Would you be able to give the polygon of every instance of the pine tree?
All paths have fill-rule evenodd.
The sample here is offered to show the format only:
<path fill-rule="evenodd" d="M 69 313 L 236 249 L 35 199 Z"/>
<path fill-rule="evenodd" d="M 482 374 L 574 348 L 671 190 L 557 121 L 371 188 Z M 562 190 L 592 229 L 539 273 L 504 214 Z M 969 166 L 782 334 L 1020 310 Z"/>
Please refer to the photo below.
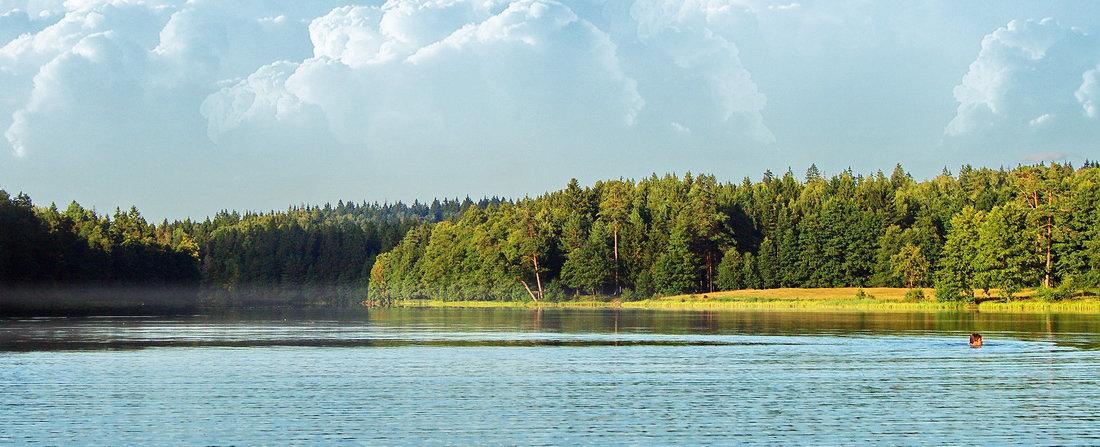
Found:
<path fill-rule="evenodd" d="M 799 239 L 798 243 L 800 251 L 798 269 L 802 273 L 801 277 L 805 278 L 802 282 L 801 287 L 828 287 L 829 283 L 826 277 L 824 268 L 829 261 L 823 255 L 823 240 L 826 236 L 823 231 L 821 223 L 816 212 L 804 216 L 799 223 Z"/>
<path fill-rule="evenodd" d="M 621 294 L 619 249 L 620 245 L 620 231 L 630 215 L 630 193 L 632 188 L 629 183 L 620 180 L 606 183 L 604 193 L 599 205 L 599 217 L 606 222 L 611 232 L 613 243 L 612 254 L 614 262 L 613 270 L 615 293 Z"/>
<path fill-rule="evenodd" d="M 543 210 L 534 210 L 535 205 L 532 201 L 517 207 L 514 222 L 507 239 L 506 255 L 513 263 L 513 273 L 528 292 L 533 301 L 540 301 L 545 293 L 543 288 L 542 271 L 539 264 L 541 257 L 545 262 L 547 252 L 549 248 L 550 228 L 547 213 Z M 531 285 L 526 281 L 533 276 L 536 289 L 532 290 Z"/>
<path fill-rule="evenodd" d="M 798 237 L 795 224 L 788 207 L 784 207 L 781 211 L 777 222 L 775 239 L 778 259 L 777 278 L 777 287 L 798 287 L 806 278 L 807 274 L 800 269 Z"/>
<path fill-rule="evenodd" d="M 811 164 L 807 170 L 805 176 L 805 183 L 812 183 L 817 181 L 822 180 L 823 176 L 816 164 Z"/>
<path fill-rule="evenodd" d="M 1018 191 L 1017 199 L 1029 209 L 1028 217 L 1033 229 L 1037 251 L 1044 263 L 1044 268 L 1042 284 L 1051 288 L 1054 258 L 1053 248 L 1056 243 L 1056 232 L 1060 227 L 1067 211 L 1061 204 L 1066 196 L 1064 180 L 1070 171 L 1068 166 L 1054 164 L 1049 167 L 1019 167 L 1012 174 L 1012 180 Z"/>

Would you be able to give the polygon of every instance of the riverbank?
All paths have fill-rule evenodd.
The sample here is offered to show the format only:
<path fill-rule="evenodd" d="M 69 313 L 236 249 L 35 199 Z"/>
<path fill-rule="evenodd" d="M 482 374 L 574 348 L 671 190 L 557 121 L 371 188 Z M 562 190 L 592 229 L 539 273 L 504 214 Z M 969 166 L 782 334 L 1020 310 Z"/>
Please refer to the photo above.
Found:
<path fill-rule="evenodd" d="M 1069 312 L 1100 313 L 1100 299 L 1094 296 L 1057 301 L 1050 301 L 1037 297 L 1033 291 L 1021 293 L 1019 298 L 1007 300 L 997 297 L 993 291 L 990 298 L 979 293 L 976 303 L 939 302 L 935 300 L 932 288 L 921 289 L 925 298 L 915 299 L 906 296 L 911 289 L 900 288 L 783 288 L 743 290 L 663 297 L 632 301 L 624 301 L 606 297 L 584 296 L 564 301 L 464 301 L 410 300 L 397 302 L 397 306 L 412 307 L 516 308 L 605 308 L 691 310 L 780 309 L 893 311 L 953 311 L 962 310 L 986 312 Z"/>

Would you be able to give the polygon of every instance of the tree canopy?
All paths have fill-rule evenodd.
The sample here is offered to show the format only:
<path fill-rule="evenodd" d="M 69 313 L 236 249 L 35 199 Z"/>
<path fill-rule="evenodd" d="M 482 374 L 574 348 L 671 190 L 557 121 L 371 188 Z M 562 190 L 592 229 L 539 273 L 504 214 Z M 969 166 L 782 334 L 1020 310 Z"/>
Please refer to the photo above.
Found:
<path fill-rule="evenodd" d="M 442 299 L 508 300 L 588 294 L 617 295 L 630 298 L 742 288 L 879 286 L 936 287 L 941 300 L 972 300 L 975 289 L 1011 296 L 1023 288 L 1071 282 L 1078 287 L 1097 287 L 1100 216 L 1097 187 L 1100 170 L 1092 166 L 1074 170 L 1068 165 L 1022 166 L 1012 170 L 963 167 L 957 177 L 948 172 L 924 182 L 916 182 L 899 164 L 888 177 L 881 172 L 866 176 L 845 171 L 827 178 L 813 165 L 800 180 L 790 171 L 780 176 L 767 172 L 761 181 L 721 182 L 709 175 L 653 176 L 639 181 L 619 179 L 582 187 L 574 180 L 564 189 L 533 198 L 491 206 L 440 224 L 425 226 L 376 261 L 371 294 L 381 300 L 423 297 Z M 447 269 L 436 264 L 442 246 L 433 242 L 438 231 L 446 232 Z M 441 270 L 433 275 L 406 273 Z"/>
<path fill-rule="evenodd" d="M 963 167 L 957 176 L 947 173 L 918 183 L 899 165 L 889 174 L 858 175 L 849 170 L 827 177 L 814 165 L 803 175 L 766 173 L 760 181 L 721 182 L 711 175 L 653 175 L 642 180 L 618 179 L 582 186 L 574 179 L 563 189 L 532 198 L 435 201 L 409 204 L 345 203 L 295 207 L 269 213 L 222 211 L 205 220 L 150 223 L 133 207 L 104 215 L 72 203 L 62 211 L 55 206 L 36 207 L 28 196 L 0 191 L 0 292 L 24 285 L 122 285 L 185 286 L 201 289 L 210 305 L 246 305 L 258 295 L 288 294 L 283 303 L 345 304 L 368 299 L 383 302 L 400 299 L 487 300 L 559 299 L 580 294 L 619 296 L 624 299 L 742 288 L 876 286 L 935 287 L 938 299 L 973 300 L 975 290 L 1009 296 L 1030 287 L 1100 288 L 1100 167 L 1092 163 L 1078 170 L 1062 164 L 1017 167 L 1012 170 Z"/>

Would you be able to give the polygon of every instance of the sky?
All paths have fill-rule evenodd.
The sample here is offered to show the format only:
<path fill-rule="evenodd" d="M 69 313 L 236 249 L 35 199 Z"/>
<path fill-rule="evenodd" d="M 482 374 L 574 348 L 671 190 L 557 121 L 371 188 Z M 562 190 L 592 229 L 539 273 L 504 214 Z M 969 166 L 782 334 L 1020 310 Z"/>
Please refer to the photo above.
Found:
<path fill-rule="evenodd" d="M 891 172 L 898 162 L 918 180 L 966 165 L 995 168 L 1054 161 L 1100 160 L 1100 2 L 1091 1 L 649 0 L 400 0 L 364 2 L 321 0 L 0 0 L 0 189 L 28 193 L 38 205 L 78 203 L 105 213 L 135 205 L 150 220 L 204 218 L 224 209 L 267 211 L 300 204 L 497 196 L 520 197 L 561 189 L 572 177 L 587 185 L 602 180 L 688 172 L 714 174 L 722 181 L 759 180 L 765 170 L 802 174 L 813 163 L 829 176 L 849 168 L 858 173 Z"/>

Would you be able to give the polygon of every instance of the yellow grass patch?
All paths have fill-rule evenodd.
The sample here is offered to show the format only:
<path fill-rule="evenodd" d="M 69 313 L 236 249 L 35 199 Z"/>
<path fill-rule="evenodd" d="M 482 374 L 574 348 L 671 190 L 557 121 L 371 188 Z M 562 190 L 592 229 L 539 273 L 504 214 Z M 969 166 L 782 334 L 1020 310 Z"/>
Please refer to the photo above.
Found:
<path fill-rule="evenodd" d="M 700 300 L 763 300 L 802 301 L 838 300 L 854 299 L 861 288 L 855 287 L 845 288 L 789 288 L 767 289 L 750 289 L 699 294 L 682 295 L 660 298 L 662 300 L 681 300 L 685 299 Z M 880 288 L 862 288 L 865 294 L 870 295 L 876 299 L 886 301 L 904 301 L 906 293 L 911 289 L 879 287 Z M 933 289 L 923 289 L 926 299 L 930 300 L 934 295 Z"/>
<path fill-rule="evenodd" d="M 862 288 L 863 296 L 859 297 L 860 288 L 801 288 L 755 289 L 672 296 L 633 301 L 603 300 L 593 297 L 557 302 L 505 301 L 458 301 L 414 300 L 399 302 L 400 306 L 421 307 L 532 308 L 538 307 L 659 309 L 679 310 L 760 309 L 789 309 L 903 311 L 965 310 L 989 312 L 1075 312 L 1100 313 L 1100 300 L 1089 298 L 1052 302 L 1036 298 L 1034 291 L 1017 294 L 1020 298 L 1009 301 L 997 298 L 997 291 L 990 291 L 990 298 L 977 290 L 978 303 L 969 304 L 935 301 L 933 289 L 922 289 L 925 298 L 921 300 L 906 299 L 907 288 Z"/>

